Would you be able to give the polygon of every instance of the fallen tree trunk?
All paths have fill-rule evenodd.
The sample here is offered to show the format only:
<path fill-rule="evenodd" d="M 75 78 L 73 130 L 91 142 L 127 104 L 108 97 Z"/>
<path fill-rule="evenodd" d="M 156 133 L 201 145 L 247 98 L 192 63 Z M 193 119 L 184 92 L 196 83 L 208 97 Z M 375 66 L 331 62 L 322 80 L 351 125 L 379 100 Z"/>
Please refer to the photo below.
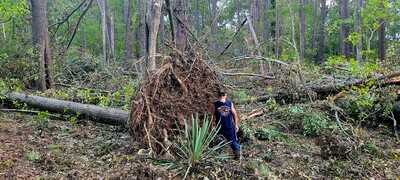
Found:
<path fill-rule="evenodd" d="M 129 112 L 114 108 L 105 108 L 93 105 L 60 100 L 31 95 L 23 94 L 24 93 L 11 92 L 6 95 L 6 99 L 10 101 L 16 101 L 28 104 L 27 105 L 52 112 L 63 113 L 78 114 L 81 116 L 88 118 L 93 121 L 100 123 L 114 125 L 125 125 L 128 119 Z"/>
<path fill-rule="evenodd" d="M 320 86 L 322 85 L 308 87 L 310 88 L 309 89 L 319 94 L 333 94 L 338 93 L 343 90 L 349 88 L 353 86 L 359 86 L 364 84 L 370 81 L 375 81 L 376 83 L 380 83 L 381 86 L 391 85 L 396 84 L 400 84 L 400 79 L 399 81 L 400 73 L 400 72 L 396 72 L 391 74 L 384 76 L 373 77 L 368 79 L 359 80 L 359 79 L 349 81 L 345 83 L 340 85 L 331 84 Z"/>
<path fill-rule="evenodd" d="M 307 91 L 304 92 L 313 92 L 321 99 L 322 99 L 330 95 L 336 94 L 340 92 L 353 86 L 359 86 L 365 84 L 370 81 L 374 81 L 375 84 L 379 84 L 382 88 L 384 86 L 400 84 L 400 72 L 396 72 L 385 76 L 372 77 L 372 78 L 360 80 L 361 79 L 350 80 L 344 83 L 340 84 L 333 84 L 326 83 L 323 85 L 312 85 L 304 87 Z M 294 99 L 291 97 L 295 95 L 283 92 L 278 92 L 280 93 L 268 95 L 264 95 L 246 100 L 245 99 L 245 103 L 258 102 L 264 102 L 272 98 L 278 101 L 285 100 L 289 101 Z M 307 97 L 307 94 L 303 94 L 304 97 Z"/>

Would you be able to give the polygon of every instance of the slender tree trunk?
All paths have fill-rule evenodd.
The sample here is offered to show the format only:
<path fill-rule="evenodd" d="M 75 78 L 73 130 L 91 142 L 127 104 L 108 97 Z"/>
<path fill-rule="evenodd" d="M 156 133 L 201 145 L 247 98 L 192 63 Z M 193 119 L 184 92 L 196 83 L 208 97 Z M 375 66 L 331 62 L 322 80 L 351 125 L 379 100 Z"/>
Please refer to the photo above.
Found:
<path fill-rule="evenodd" d="M 356 5 L 355 22 L 355 32 L 358 34 L 356 35 L 360 38 L 357 40 L 356 49 L 356 60 L 359 62 L 363 61 L 362 60 L 362 53 L 361 55 L 362 47 L 362 39 L 361 22 L 361 9 L 363 5 L 363 0 L 357 0 L 355 1 Z"/>
<path fill-rule="evenodd" d="M 306 29 L 305 22 L 305 17 L 304 12 L 305 0 L 300 0 L 299 17 L 300 15 L 300 50 L 299 57 L 300 62 L 304 62 L 305 46 L 306 48 L 305 42 L 306 44 L 305 37 L 305 27 Z"/>
<path fill-rule="evenodd" d="M 275 8 L 275 24 L 276 22 L 275 27 L 275 58 L 278 59 L 279 59 L 280 55 L 280 29 L 281 31 L 280 25 L 281 27 L 280 18 L 280 14 L 278 6 L 279 4 L 278 5 L 278 0 L 276 0 L 275 3 L 276 3 Z"/>
<path fill-rule="evenodd" d="M 260 9 L 260 4 L 259 0 L 251 0 L 250 8 L 250 12 L 252 19 L 253 26 L 256 33 L 257 34 L 259 34 L 259 28 L 258 28 L 260 20 L 260 14 L 259 7 Z"/>
<path fill-rule="evenodd" d="M 385 59 L 385 22 L 382 18 L 380 21 L 380 25 L 378 31 L 378 53 L 379 59 L 382 65 L 384 63 Z"/>
<path fill-rule="evenodd" d="M 156 53 L 157 35 L 159 30 L 162 2 L 161 0 L 153 0 L 150 12 L 151 12 L 150 19 L 150 23 L 149 21 L 150 26 L 149 39 L 149 53 L 148 51 L 149 57 L 149 61 L 148 68 L 151 72 L 152 71 L 156 69 Z"/>
<path fill-rule="evenodd" d="M 139 42 L 139 53 L 140 57 L 146 56 L 147 48 L 147 41 L 146 22 L 146 1 L 148 0 L 138 0 L 138 10 L 139 14 L 138 18 L 139 22 L 138 28 Z"/>
<path fill-rule="evenodd" d="M 103 55 L 103 63 L 106 64 L 108 63 L 108 44 L 107 21 L 107 17 L 105 9 L 106 5 L 106 0 L 97 0 L 98 5 L 100 10 L 101 16 L 102 33 Z"/>
<path fill-rule="evenodd" d="M 80 58 L 83 59 L 83 57 L 86 51 L 87 47 L 87 34 L 86 29 L 84 25 L 80 26 L 79 28 L 81 32 L 81 37 L 80 54 Z M 86 7 L 83 6 L 79 9 L 84 12 L 86 8 Z"/>
<path fill-rule="evenodd" d="M 176 44 L 175 37 L 175 30 L 174 26 L 175 28 L 174 17 L 172 15 L 173 10 L 172 9 L 172 5 L 170 1 L 171 0 L 165 0 L 165 4 L 168 14 L 170 30 L 171 36 L 171 40 L 174 45 Z"/>
<path fill-rule="evenodd" d="M 251 16 L 247 16 L 247 20 L 252 37 L 255 45 L 255 49 L 257 53 L 258 56 L 262 56 L 260 49 L 260 45 L 254 28 L 253 21 L 252 17 Z M 265 74 L 265 69 L 264 65 L 260 60 L 260 72 L 261 74 Z"/>
<path fill-rule="evenodd" d="M 115 56 L 115 38 L 114 33 L 114 17 L 113 15 L 109 13 L 109 9 L 107 4 L 106 3 L 106 7 L 107 23 L 107 34 L 109 43 L 110 57 L 110 58 L 114 58 Z"/>
<path fill-rule="evenodd" d="M 211 43 L 211 48 L 218 51 L 217 48 L 217 28 L 218 20 L 216 19 L 218 15 L 217 14 L 217 4 L 218 0 L 211 0 L 211 12 L 212 16 L 211 31 L 212 40 Z"/>
<path fill-rule="evenodd" d="M 270 34 L 270 27 L 269 14 L 270 4 L 270 0 L 264 0 L 264 16 L 263 20 L 264 24 L 263 22 L 264 27 L 263 32 L 263 37 L 265 41 L 268 41 L 270 37 L 269 38 Z"/>
<path fill-rule="evenodd" d="M 200 31 L 201 33 L 201 25 L 200 12 L 199 1 L 201 0 L 195 0 L 195 20 L 196 32 L 198 35 Z"/>
<path fill-rule="evenodd" d="M 312 0 L 313 2 L 313 19 L 312 17 L 313 21 L 312 32 L 311 44 L 311 48 L 314 50 L 317 46 L 317 35 L 318 29 L 317 31 L 318 25 L 318 18 L 319 0 Z"/>
<path fill-rule="evenodd" d="M 327 12 L 326 0 L 321 0 L 321 12 L 319 32 L 319 48 L 317 54 L 318 62 L 322 63 L 323 62 L 325 61 L 325 54 L 324 56 L 325 48 L 325 23 Z"/>
<path fill-rule="evenodd" d="M 174 12 L 177 18 L 176 33 L 175 32 L 176 42 L 176 46 L 179 50 L 184 51 L 185 51 L 187 43 L 187 32 L 185 26 L 187 26 L 187 17 L 185 7 L 185 0 L 176 0 L 175 3 L 176 3 Z"/>
<path fill-rule="evenodd" d="M 350 56 L 350 46 L 347 39 L 349 35 L 349 27 L 346 22 L 349 16 L 348 11 L 348 1 L 350 0 L 340 0 L 340 16 L 342 21 L 341 25 L 340 36 L 340 46 L 341 54 L 347 58 L 351 57 Z"/>
<path fill-rule="evenodd" d="M 165 22 L 164 18 L 166 13 L 165 8 L 165 6 L 163 2 L 160 2 L 163 4 L 161 8 L 160 24 L 159 27 L 159 47 L 158 45 L 160 53 L 162 53 L 164 48 L 165 34 Z"/>
<path fill-rule="evenodd" d="M 132 0 L 124 0 L 124 9 L 123 9 L 125 29 L 124 36 L 124 62 L 127 63 L 128 63 L 128 61 L 132 59 L 132 29 L 131 24 L 132 26 L 131 16 L 131 12 Z"/>
<path fill-rule="evenodd" d="M 47 8 L 47 0 L 31 0 L 32 28 L 32 38 L 33 44 L 39 58 L 40 70 L 39 68 L 40 73 L 39 84 L 41 90 L 45 90 L 53 87 L 52 66 L 52 62 L 51 51 L 49 43 L 48 25 Z"/>
<path fill-rule="evenodd" d="M 235 0 L 236 13 L 237 23 L 236 22 L 237 26 L 238 28 L 241 24 L 242 23 L 240 13 L 241 7 L 240 0 Z"/>
<path fill-rule="evenodd" d="M 240 10 L 241 12 L 241 7 L 240 0 L 235 0 L 235 6 L 236 22 L 236 29 L 240 28 L 241 24 L 242 24 L 242 20 Z M 243 46 L 239 45 L 238 48 L 234 48 L 235 55 L 236 54 L 241 54 L 243 51 Z M 240 40 L 239 36 L 238 35 L 237 40 Z"/>

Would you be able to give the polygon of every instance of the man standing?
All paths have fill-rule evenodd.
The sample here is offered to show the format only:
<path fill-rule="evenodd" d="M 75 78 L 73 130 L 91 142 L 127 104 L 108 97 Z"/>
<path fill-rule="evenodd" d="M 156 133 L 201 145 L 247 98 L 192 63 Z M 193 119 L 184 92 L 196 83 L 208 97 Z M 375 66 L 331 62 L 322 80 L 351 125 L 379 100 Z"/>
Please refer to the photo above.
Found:
<path fill-rule="evenodd" d="M 234 107 L 233 103 L 229 100 L 227 98 L 227 93 L 223 91 L 218 92 L 219 99 L 215 102 L 214 103 L 214 111 L 213 122 L 218 123 L 219 123 L 221 127 L 219 133 L 223 135 L 229 142 L 234 154 L 234 158 L 236 159 L 240 159 L 240 146 L 238 142 L 237 135 L 237 133 L 239 129 L 239 118 L 235 108 Z"/>

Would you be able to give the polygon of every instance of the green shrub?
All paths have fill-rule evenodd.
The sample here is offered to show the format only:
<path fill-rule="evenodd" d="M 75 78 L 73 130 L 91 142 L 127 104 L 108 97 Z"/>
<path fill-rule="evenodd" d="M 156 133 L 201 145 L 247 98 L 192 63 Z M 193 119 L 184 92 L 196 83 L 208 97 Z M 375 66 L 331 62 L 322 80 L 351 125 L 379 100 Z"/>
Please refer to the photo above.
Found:
<path fill-rule="evenodd" d="M 303 134 L 306 136 L 315 136 L 320 135 L 321 132 L 329 127 L 328 119 L 326 115 L 324 113 L 320 112 L 311 112 L 305 116 L 303 120 Z"/>
<path fill-rule="evenodd" d="M 24 157 L 28 160 L 34 162 L 38 162 L 41 158 L 41 156 L 39 152 L 32 150 L 33 151 L 29 151 L 25 153 Z"/>
<path fill-rule="evenodd" d="M 384 89 L 375 87 L 372 83 L 368 83 L 365 85 L 357 87 L 353 87 L 345 93 L 345 96 L 337 101 L 337 105 L 343 109 L 349 116 L 353 122 L 357 124 L 362 123 L 372 123 L 372 124 L 380 122 L 385 119 L 389 119 L 393 108 L 393 105 L 397 97 L 394 90 L 390 88 Z"/>
<path fill-rule="evenodd" d="M 253 136 L 255 132 L 251 127 L 244 122 L 244 123 L 241 124 L 238 132 L 237 135 L 240 143 L 251 142 L 253 138 Z"/>
<path fill-rule="evenodd" d="M 266 102 L 265 104 L 267 109 L 270 111 L 273 111 L 277 110 L 278 106 L 278 104 L 275 99 L 271 98 L 269 98 Z"/>
<path fill-rule="evenodd" d="M 374 142 L 370 141 L 366 142 L 365 144 L 363 144 L 361 148 L 363 152 L 369 153 L 369 154 L 373 155 L 377 155 L 379 152 L 377 147 Z"/>
<path fill-rule="evenodd" d="M 274 127 L 270 127 L 266 128 L 263 128 L 256 130 L 255 137 L 260 140 L 277 141 L 282 141 L 287 140 L 287 135 L 281 132 L 277 129 Z"/>
<path fill-rule="evenodd" d="M 191 127 L 185 119 L 185 130 L 183 136 L 183 138 L 179 138 L 178 143 L 176 146 L 175 155 L 177 156 L 176 160 L 168 160 L 154 161 L 158 164 L 164 165 L 169 169 L 177 171 L 177 173 L 184 176 L 184 180 L 190 174 L 194 172 L 200 172 L 202 168 L 205 168 L 211 166 L 218 166 L 219 161 L 227 158 L 228 156 L 222 153 L 218 152 L 221 148 L 223 148 L 227 143 L 223 141 L 217 144 L 216 146 L 210 147 L 211 143 L 217 135 L 219 130 L 219 126 L 216 128 L 211 128 L 210 123 L 207 117 L 204 118 L 201 125 L 200 124 L 198 116 L 192 118 Z"/>
<path fill-rule="evenodd" d="M 233 100 L 236 102 L 241 103 L 242 103 L 248 99 L 249 99 L 250 96 L 248 94 L 248 90 L 246 89 L 238 89 L 233 91 L 232 91 L 231 95 Z"/>
<path fill-rule="evenodd" d="M 375 72 L 379 71 L 381 69 L 380 68 L 379 64 L 375 61 L 366 61 L 362 63 L 357 62 L 356 60 L 352 58 L 348 59 L 342 56 L 331 56 L 330 58 L 329 56 L 325 64 L 325 69 L 329 71 L 327 72 L 339 73 L 343 74 L 343 69 L 347 71 L 344 72 L 356 77 L 360 77 L 364 78 L 370 75 Z M 336 72 L 339 71 L 342 70 L 341 72 Z"/>
<path fill-rule="evenodd" d="M 49 119 L 48 121 L 49 115 L 50 114 L 46 111 L 42 111 L 38 113 L 36 117 L 35 115 L 34 122 L 34 123 L 37 129 L 39 130 L 43 130 L 47 128 L 48 127 Z"/>

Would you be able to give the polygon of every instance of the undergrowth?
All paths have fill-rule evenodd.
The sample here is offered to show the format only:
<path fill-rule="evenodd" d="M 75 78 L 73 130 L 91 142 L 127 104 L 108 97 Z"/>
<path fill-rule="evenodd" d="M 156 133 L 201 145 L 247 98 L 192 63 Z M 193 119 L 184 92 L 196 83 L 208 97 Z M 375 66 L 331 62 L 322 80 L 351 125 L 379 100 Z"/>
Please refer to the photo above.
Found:
<path fill-rule="evenodd" d="M 229 157 L 225 154 L 220 152 L 220 151 L 227 143 L 223 141 L 214 146 L 210 146 L 210 145 L 217 135 L 220 127 L 218 126 L 215 128 L 211 128 L 210 123 L 207 117 L 201 121 L 204 123 L 200 124 L 199 116 L 196 116 L 191 118 L 191 124 L 185 120 L 185 127 L 184 134 L 182 134 L 181 138 L 178 138 L 178 141 L 173 150 L 175 157 L 173 160 L 155 160 L 154 163 L 162 165 L 175 172 L 183 176 L 183 180 L 193 173 L 203 173 L 207 172 L 211 168 L 217 168 L 221 166 L 220 162 Z"/>

